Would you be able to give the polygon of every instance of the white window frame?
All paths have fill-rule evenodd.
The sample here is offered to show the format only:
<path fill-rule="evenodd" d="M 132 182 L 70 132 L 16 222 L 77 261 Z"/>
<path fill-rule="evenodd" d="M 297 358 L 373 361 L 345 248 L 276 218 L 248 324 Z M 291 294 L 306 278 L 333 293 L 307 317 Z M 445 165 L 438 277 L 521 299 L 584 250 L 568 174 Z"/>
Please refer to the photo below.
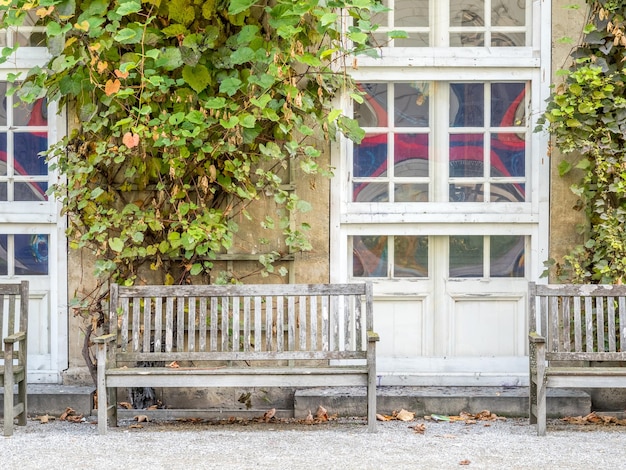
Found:
<path fill-rule="evenodd" d="M 532 241 L 527 257 L 526 277 L 536 280 L 543 270 L 542 265 L 548 254 L 549 167 L 547 158 L 548 134 L 532 133 L 550 92 L 551 4 L 549 0 L 533 0 L 531 11 L 527 11 L 527 17 L 534 19 L 529 47 L 500 47 L 454 48 L 444 47 L 410 48 L 392 47 L 382 49 L 380 58 L 358 57 L 347 67 L 347 71 L 357 82 L 430 81 L 454 82 L 465 81 L 530 81 L 530 108 L 527 119 L 531 135 L 528 151 L 526 186 L 529 196 L 526 203 L 452 203 L 448 202 L 408 203 L 353 203 L 349 194 L 352 190 L 350 178 L 352 142 L 342 137 L 333 147 L 331 161 L 337 172 L 331 184 L 331 260 L 339 265 L 331 270 L 331 281 L 338 282 L 348 279 L 350 256 L 348 237 L 352 235 L 504 235 L 528 235 Z M 344 96 L 342 106 L 349 116 L 352 112 L 350 98 Z M 431 5 L 435 5 L 444 13 L 448 7 L 448 1 L 431 1 Z M 431 23 L 435 12 L 431 7 Z"/>

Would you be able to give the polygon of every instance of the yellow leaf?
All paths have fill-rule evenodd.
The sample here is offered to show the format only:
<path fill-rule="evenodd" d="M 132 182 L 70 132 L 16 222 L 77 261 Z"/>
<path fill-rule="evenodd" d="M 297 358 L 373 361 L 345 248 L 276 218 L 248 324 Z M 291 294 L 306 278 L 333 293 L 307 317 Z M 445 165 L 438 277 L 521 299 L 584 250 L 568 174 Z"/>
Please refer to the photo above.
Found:
<path fill-rule="evenodd" d="M 172 275 L 168 273 L 167 272 L 165 279 L 165 285 L 174 285 L 174 281 L 175 281 Z"/>
<path fill-rule="evenodd" d="M 108 64 L 105 60 L 105 62 L 98 62 L 97 67 L 98 73 L 102 73 L 101 74 L 108 68 Z"/>
<path fill-rule="evenodd" d="M 121 71 L 117 69 L 116 68 L 115 73 L 116 77 L 124 79 L 128 77 L 129 76 L 129 72 L 128 71 L 124 72 Z"/>
<path fill-rule="evenodd" d="M 88 21 L 84 20 L 84 21 L 75 24 L 74 27 L 79 30 L 86 32 L 89 30 L 89 25 Z"/>
<path fill-rule="evenodd" d="M 41 18 L 43 18 L 50 15 L 54 10 L 54 6 L 50 6 L 49 8 L 40 8 L 36 10 L 36 15 Z"/>
<path fill-rule="evenodd" d="M 121 86 L 120 80 L 116 79 L 115 81 L 109 80 L 106 82 L 105 87 L 105 93 L 108 97 L 109 96 L 118 92 Z"/>
<path fill-rule="evenodd" d="M 69 37 L 65 43 L 65 48 L 67 48 L 77 41 L 77 38 L 75 37 Z"/>

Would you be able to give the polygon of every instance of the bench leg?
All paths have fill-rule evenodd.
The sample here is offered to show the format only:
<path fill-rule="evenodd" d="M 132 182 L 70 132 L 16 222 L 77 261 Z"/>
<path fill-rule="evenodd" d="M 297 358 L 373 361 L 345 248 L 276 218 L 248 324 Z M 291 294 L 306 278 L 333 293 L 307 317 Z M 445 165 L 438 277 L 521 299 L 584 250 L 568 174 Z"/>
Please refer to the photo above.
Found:
<path fill-rule="evenodd" d="M 376 405 L 377 400 L 376 393 L 376 376 L 373 374 L 369 374 L 368 380 L 367 393 L 367 410 L 368 432 L 376 432 L 376 414 L 377 410 Z"/>
<path fill-rule="evenodd" d="M 546 396 L 547 388 L 545 382 L 541 376 L 537 378 L 537 403 L 536 410 L 537 434 L 540 436 L 545 436 L 546 432 L 546 421 L 547 409 Z"/>
<path fill-rule="evenodd" d="M 11 373 L 5 375 L 4 386 L 4 431 L 4 436 L 12 436 L 13 432 L 13 423 L 14 419 L 13 415 L 14 411 L 13 380 L 13 374 L 11 370 Z"/>
<path fill-rule="evenodd" d="M 23 408 L 22 412 L 18 416 L 18 426 L 27 426 L 27 381 L 25 376 L 22 381 L 18 383 L 18 403 L 22 404 Z"/>

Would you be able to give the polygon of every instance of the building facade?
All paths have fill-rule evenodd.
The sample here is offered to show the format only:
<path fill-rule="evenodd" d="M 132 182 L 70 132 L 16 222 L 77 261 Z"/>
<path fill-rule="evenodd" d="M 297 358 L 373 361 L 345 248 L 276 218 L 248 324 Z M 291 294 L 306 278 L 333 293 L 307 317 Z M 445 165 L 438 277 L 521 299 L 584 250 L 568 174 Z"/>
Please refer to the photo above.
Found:
<path fill-rule="evenodd" d="M 391 12 L 378 14 L 380 58 L 358 57 L 347 68 L 366 96 L 361 105 L 344 98 L 343 107 L 358 120 L 367 135 L 359 145 L 343 139 L 327 149 L 326 157 L 336 171 L 332 181 L 308 181 L 296 172 L 292 174 L 294 190 L 315 205 L 311 218 L 313 250 L 286 261 L 290 282 L 335 282 L 372 280 L 375 291 L 375 326 L 381 337 L 378 362 L 380 385 L 527 385 L 527 343 L 526 288 L 528 281 L 540 281 L 545 259 L 572 244 L 574 237 L 568 181 L 549 177 L 556 165 L 548 156 L 548 135 L 532 132 L 545 105 L 557 69 L 568 65 L 567 54 L 572 46 L 559 45 L 557 38 L 582 30 L 587 6 L 582 0 L 384 0 Z M 0 69 L 0 92 L 5 96 L 0 125 L 0 278 L 31 280 L 31 312 L 29 342 L 30 382 L 53 383 L 90 381 L 81 354 L 84 324 L 68 306 L 70 298 L 94 288 L 92 255 L 68 249 L 58 203 L 45 192 L 57 176 L 38 154 L 71 128 L 77 116 L 42 100 L 28 107 L 6 93 L 8 76 L 45 63 L 48 57 L 37 28 L 5 31 L 4 44 L 21 43 L 17 57 Z M 254 230 L 241 230 L 237 252 L 217 263 L 216 269 L 247 270 L 252 264 L 244 253 L 254 242 Z M 385 32 L 400 29 L 410 37 L 386 42 Z M 581 9 L 565 8 L 575 2 Z"/>

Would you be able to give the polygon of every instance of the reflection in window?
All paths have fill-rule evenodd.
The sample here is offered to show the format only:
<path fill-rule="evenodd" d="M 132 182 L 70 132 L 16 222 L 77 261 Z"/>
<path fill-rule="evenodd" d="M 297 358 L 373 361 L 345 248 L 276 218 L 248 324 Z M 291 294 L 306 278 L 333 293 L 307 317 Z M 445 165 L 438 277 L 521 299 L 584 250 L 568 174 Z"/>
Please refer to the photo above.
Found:
<path fill-rule="evenodd" d="M 491 277 L 524 277 L 525 274 L 524 269 L 524 252 L 525 236 L 490 236 L 490 265 Z"/>
<path fill-rule="evenodd" d="M 482 236 L 451 236 L 449 239 L 449 276 L 459 278 L 484 277 L 483 260 L 484 252 Z"/>
<path fill-rule="evenodd" d="M 428 237 L 422 236 L 394 236 L 394 265 L 393 269 L 394 277 L 428 277 Z"/>
<path fill-rule="evenodd" d="M 2 234 L 0 237 L 0 275 L 47 275 L 49 271 L 48 262 L 48 254 L 49 236 L 44 234 L 28 235 L 30 234 Z"/>
<path fill-rule="evenodd" d="M 388 277 L 388 257 L 387 236 L 353 236 L 353 277 Z"/>

